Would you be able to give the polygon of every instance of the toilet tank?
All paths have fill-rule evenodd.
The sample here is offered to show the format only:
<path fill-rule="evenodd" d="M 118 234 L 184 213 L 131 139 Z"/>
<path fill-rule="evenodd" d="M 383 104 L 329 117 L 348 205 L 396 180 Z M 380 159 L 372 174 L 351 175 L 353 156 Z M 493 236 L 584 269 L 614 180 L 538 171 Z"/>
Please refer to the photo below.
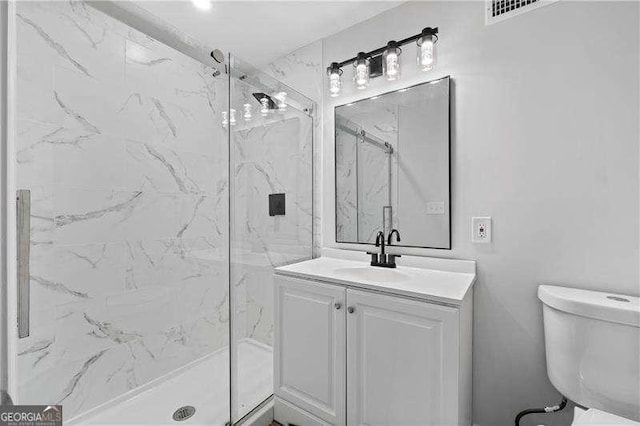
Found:
<path fill-rule="evenodd" d="M 564 287 L 541 285 L 538 290 L 538 296 L 543 304 L 543 312 L 547 370 L 551 383 L 567 398 L 585 407 L 595 408 L 640 422 L 640 298 Z"/>

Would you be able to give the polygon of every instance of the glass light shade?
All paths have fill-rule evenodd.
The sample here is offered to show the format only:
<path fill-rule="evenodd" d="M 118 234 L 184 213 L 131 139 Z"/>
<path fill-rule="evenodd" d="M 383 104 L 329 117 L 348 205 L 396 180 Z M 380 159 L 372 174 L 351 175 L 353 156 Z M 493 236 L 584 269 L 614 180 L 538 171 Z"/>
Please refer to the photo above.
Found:
<path fill-rule="evenodd" d="M 234 109 L 230 109 L 229 123 L 231 126 L 235 126 L 236 124 L 236 110 Z"/>
<path fill-rule="evenodd" d="M 341 88 L 341 78 L 339 74 L 335 73 L 329 75 L 329 86 L 330 96 L 332 97 L 336 97 L 339 95 Z"/>
<path fill-rule="evenodd" d="M 243 112 L 244 110 L 243 117 L 245 121 L 251 121 L 252 117 L 252 108 L 251 104 L 247 103 L 246 102 L 243 106 Z"/>
<path fill-rule="evenodd" d="M 417 45 L 417 64 L 421 70 L 426 71 L 434 69 L 436 65 L 436 58 L 435 35 L 425 35 L 418 40 Z"/>
<path fill-rule="evenodd" d="M 364 89 L 368 88 L 370 75 L 369 74 L 369 60 L 362 51 L 360 52 L 357 57 L 354 63 L 354 83 L 357 89 Z"/>
<path fill-rule="evenodd" d="M 226 128 L 228 124 L 228 113 L 225 111 L 223 111 L 222 114 L 222 124 L 223 128 Z"/>
<path fill-rule="evenodd" d="M 343 72 L 338 66 L 338 64 L 334 62 L 327 70 L 327 73 L 329 77 L 329 92 L 331 97 L 337 97 L 340 93 L 342 85 L 341 76 Z"/>
<path fill-rule="evenodd" d="M 268 115 L 269 111 L 269 102 L 268 98 L 264 97 L 260 99 L 261 107 L 260 112 L 262 117 L 266 117 Z"/>
<path fill-rule="evenodd" d="M 400 78 L 400 59 L 401 49 L 397 47 L 397 43 L 394 41 L 388 42 L 387 49 L 383 52 L 382 59 L 382 63 L 383 73 L 387 81 L 392 81 L 396 80 Z"/>

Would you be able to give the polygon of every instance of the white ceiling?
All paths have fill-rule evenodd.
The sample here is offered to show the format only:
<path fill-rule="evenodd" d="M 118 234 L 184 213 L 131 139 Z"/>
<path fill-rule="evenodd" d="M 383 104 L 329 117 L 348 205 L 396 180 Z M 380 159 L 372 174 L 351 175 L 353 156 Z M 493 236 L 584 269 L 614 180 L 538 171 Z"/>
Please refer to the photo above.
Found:
<path fill-rule="evenodd" d="M 289 52 L 366 20 L 384 11 L 399 5 L 402 1 L 213 1 L 211 9 L 206 11 L 197 9 L 190 0 L 159 1 L 155 0 L 137 0 L 136 3 L 172 25 L 208 46 L 232 53 L 257 66 L 261 66 Z"/>

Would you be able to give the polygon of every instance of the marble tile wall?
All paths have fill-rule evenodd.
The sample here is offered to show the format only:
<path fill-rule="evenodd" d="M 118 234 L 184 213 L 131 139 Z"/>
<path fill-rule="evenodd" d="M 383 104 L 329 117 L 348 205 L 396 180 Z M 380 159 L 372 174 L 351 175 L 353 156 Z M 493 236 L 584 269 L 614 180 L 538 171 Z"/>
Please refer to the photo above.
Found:
<path fill-rule="evenodd" d="M 231 176 L 231 242 L 231 260 L 230 275 L 232 290 L 232 354 L 235 354 L 236 369 L 232 388 L 234 393 L 232 418 L 237 420 L 253 408 L 241 404 L 257 392 L 266 392 L 257 399 L 265 399 L 271 395 L 271 386 L 257 390 L 239 369 L 251 364 L 250 353 L 240 350 L 242 341 L 247 339 L 269 351 L 273 344 L 274 314 L 274 287 L 273 272 L 275 267 L 311 258 L 313 247 L 312 152 L 313 119 L 305 114 L 291 108 L 285 113 L 272 112 L 265 118 L 256 113 L 249 123 L 239 116 L 238 126 L 232 127 L 230 160 Z M 258 91 L 244 82 L 234 80 L 232 84 L 232 105 L 237 105 L 236 111 L 246 102 L 258 105 L 251 93 Z M 269 216 L 269 194 L 285 193 L 285 215 Z M 272 378 L 270 372 L 268 379 L 270 384 Z"/>
<path fill-rule="evenodd" d="M 313 214 L 314 256 L 320 256 L 321 238 L 321 214 L 322 194 L 321 190 L 322 172 L 321 158 L 322 148 L 322 134 L 323 118 L 321 109 L 323 100 L 323 81 L 325 77 L 325 68 L 323 56 L 323 43 L 321 39 L 308 45 L 302 47 L 270 63 L 262 71 L 269 74 L 316 102 L 316 111 L 314 111 L 314 121 L 313 138 L 314 142 L 313 153 L 314 174 L 313 179 L 313 191 L 314 209 Z"/>
<path fill-rule="evenodd" d="M 17 170 L 18 187 L 32 190 L 31 305 L 31 335 L 19 341 L 18 368 L 19 402 L 25 404 L 64 404 L 67 419 L 214 351 L 228 344 L 228 195 L 226 137 L 218 124 L 219 111 L 225 100 L 222 80 L 213 78 L 208 68 L 162 45 L 79 2 L 17 2 L 18 105 Z"/>
<path fill-rule="evenodd" d="M 231 279 L 235 293 L 234 333 L 236 338 L 251 338 L 270 346 L 272 345 L 273 322 L 273 267 L 311 258 L 312 248 L 312 182 L 311 165 L 312 157 L 311 142 L 313 127 L 311 118 L 299 112 L 292 111 L 282 116 L 256 122 L 232 132 L 232 151 L 231 160 L 233 175 L 231 207 L 231 240 L 232 256 Z M 274 193 L 286 193 L 286 214 L 282 216 L 268 216 L 268 195 Z"/>
<path fill-rule="evenodd" d="M 319 120 L 291 110 L 284 115 L 277 115 L 262 119 L 254 108 L 254 120 L 245 124 L 239 115 L 239 123 L 232 132 L 231 166 L 233 175 L 231 205 L 231 280 L 235 297 L 233 303 L 235 311 L 233 330 L 235 340 L 250 338 L 272 346 L 273 320 L 273 267 L 310 258 L 311 252 L 320 253 L 319 193 L 317 189 L 320 177 L 319 157 L 320 149 L 319 137 L 321 125 Z M 262 69 L 264 73 L 286 84 L 319 104 L 322 98 L 322 43 L 315 43 L 297 50 L 272 62 Z M 241 81 L 232 81 L 232 96 L 236 111 L 241 111 L 244 103 L 253 101 L 252 93 L 259 90 Z M 268 193 L 286 193 L 286 216 L 268 217 Z M 241 382 L 236 389 L 242 390 Z"/>

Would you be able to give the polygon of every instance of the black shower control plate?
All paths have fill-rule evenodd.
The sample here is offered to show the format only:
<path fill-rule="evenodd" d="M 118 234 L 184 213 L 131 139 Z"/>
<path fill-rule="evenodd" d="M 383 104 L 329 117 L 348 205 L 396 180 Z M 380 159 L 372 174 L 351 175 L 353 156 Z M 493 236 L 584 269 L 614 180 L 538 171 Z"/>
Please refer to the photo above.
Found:
<path fill-rule="evenodd" d="M 285 193 L 279 193 L 277 194 L 269 194 L 269 216 L 285 215 Z"/>

